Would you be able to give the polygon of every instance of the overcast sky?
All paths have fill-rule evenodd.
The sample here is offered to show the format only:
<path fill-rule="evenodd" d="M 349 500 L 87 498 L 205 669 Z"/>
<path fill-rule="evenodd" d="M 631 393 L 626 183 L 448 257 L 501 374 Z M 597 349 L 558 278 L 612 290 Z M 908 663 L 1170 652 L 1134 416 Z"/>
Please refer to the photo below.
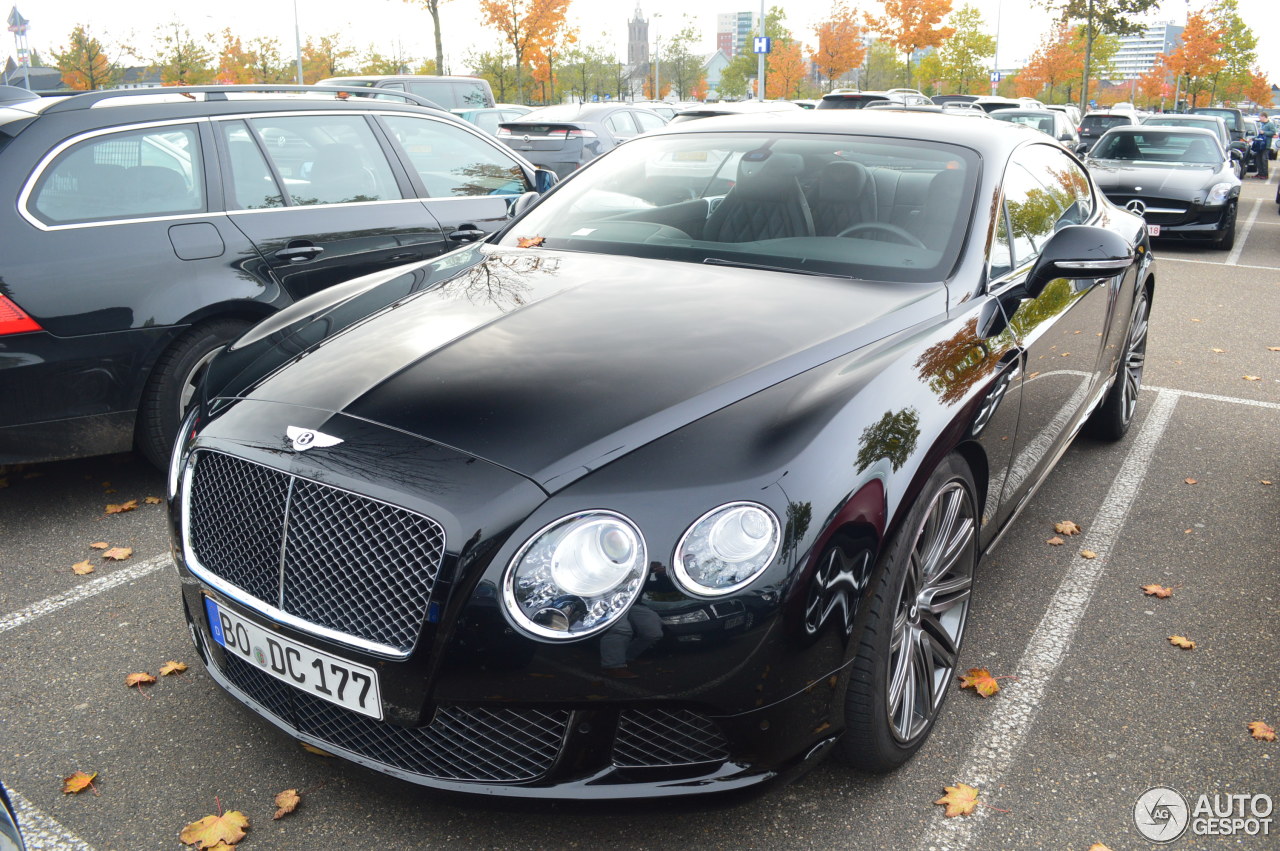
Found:
<path fill-rule="evenodd" d="M 145 51 L 153 47 L 156 26 L 177 19 L 195 34 L 218 32 L 228 27 L 243 38 L 276 37 L 290 54 L 294 44 L 294 0 L 221 0 L 206 4 L 184 0 L 152 0 L 126 3 L 119 0 L 18 0 L 17 9 L 30 21 L 29 44 L 42 53 L 65 47 L 74 24 L 83 23 L 102 40 L 133 43 Z M 363 50 L 372 44 L 385 54 L 399 45 L 406 55 L 416 58 L 434 57 L 434 43 L 430 16 L 420 4 L 403 0 L 296 0 L 297 19 L 303 40 L 339 32 L 350 45 Z M 999 18 L 999 65 L 1020 65 L 1036 48 L 1052 24 L 1050 16 L 1035 0 L 970 0 L 982 12 L 989 32 L 994 32 Z M 466 73 L 465 58 L 470 51 L 495 49 L 499 36 L 480 24 L 474 0 L 443 0 L 441 10 L 447 64 L 452 73 Z M 625 61 L 626 23 L 635 9 L 635 0 L 572 0 L 571 19 L 580 29 L 582 42 L 610 47 Z M 1259 38 L 1259 63 L 1273 82 L 1280 83 L 1280 35 L 1275 24 L 1278 0 L 1238 0 L 1241 15 Z M 641 0 L 640 7 L 650 21 L 650 37 L 667 37 L 684 27 L 688 0 Z M 829 14 L 832 0 L 771 0 L 787 9 L 787 25 L 810 45 L 813 41 L 812 25 Z M 759 11 L 759 3 L 713 0 L 689 19 L 705 34 L 704 50 L 713 51 L 717 12 Z M 1185 23 L 1188 8 L 1205 6 L 1204 0 L 1165 0 L 1158 13 L 1147 20 Z M 880 4 L 871 0 L 851 0 L 850 7 L 879 11 Z M 0 31 L 7 53 L 15 51 L 11 33 Z M 0 0 L 5 15 L 15 0 Z M 952 0 L 958 9 L 963 0 Z"/>

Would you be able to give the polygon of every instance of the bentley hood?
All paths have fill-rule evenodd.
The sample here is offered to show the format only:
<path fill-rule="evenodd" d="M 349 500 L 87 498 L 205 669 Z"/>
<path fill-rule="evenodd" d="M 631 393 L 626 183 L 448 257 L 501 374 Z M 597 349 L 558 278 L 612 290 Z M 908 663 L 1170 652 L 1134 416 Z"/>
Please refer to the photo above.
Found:
<path fill-rule="evenodd" d="M 634 258 L 486 247 L 474 265 L 326 337 L 314 327 L 329 320 L 321 313 L 256 357 L 266 374 L 229 395 L 336 412 L 428 439 L 522 474 L 552 493 L 596 468 L 682 426 L 810 368 L 946 311 L 946 291 L 941 285 L 883 284 L 845 279 Z"/>

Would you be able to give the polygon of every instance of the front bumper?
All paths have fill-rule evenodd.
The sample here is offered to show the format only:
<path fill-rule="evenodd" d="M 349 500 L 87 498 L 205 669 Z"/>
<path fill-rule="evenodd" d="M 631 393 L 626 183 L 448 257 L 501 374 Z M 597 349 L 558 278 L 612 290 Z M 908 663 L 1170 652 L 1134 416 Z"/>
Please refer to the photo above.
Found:
<path fill-rule="evenodd" d="M 1218 238 L 1230 225 L 1230 214 L 1237 199 L 1232 198 L 1228 204 L 1212 206 L 1202 206 L 1183 201 L 1147 198 L 1141 196 L 1106 193 L 1112 203 L 1122 207 L 1134 200 L 1142 201 L 1147 207 L 1141 217 L 1150 225 L 1156 225 L 1160 227 L 1159 239 L 1210 240 Z"/>
<path fill-rule="evenodd" d="M 191 617 L 206 591 L 189 583 L 183 599 L 194 643 L 211 677 L 236 701 L 296 739 L 370 769 L 423 786 L 446 791 L 507 797 L 588 800 L 639 799 L 723 793 L 749 788 L 800 769 L 819 758 L 834 740 L 826 723 L 815 724 L 815 710 L 823 713 L 844 680 L 836 675 L 777 704 L 734 716 L 712 716 L 699 707 L 636 701 L 608 702 L 598 706 L 506 703 L 435 706 L 426 725 L 411 728 L 369 718 L 304 693 L 272 677 L 213 642 L 204 619 Z"/>

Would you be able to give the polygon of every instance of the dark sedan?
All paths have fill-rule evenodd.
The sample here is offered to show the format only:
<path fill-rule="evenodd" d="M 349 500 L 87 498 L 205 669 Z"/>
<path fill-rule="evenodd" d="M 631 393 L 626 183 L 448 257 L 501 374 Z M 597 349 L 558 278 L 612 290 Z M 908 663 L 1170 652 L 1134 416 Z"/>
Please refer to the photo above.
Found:
<path fill-rule="evenodd" d="M 513 121 L 500 123 L 496 136 L 536 165 L 551 170 L 564 178 L 596 157 L 611 150 L 623 142 L 640 134 L 663 127 L 667 121 L 653 111 L 626 104 L 567 104 L 537 109 Z"/>
<path fill-rule="evenodd" d="M 1138 125 L 1111 129 L 1096 144 L 1086 159 L 1092 176 L 1111 201 L 1145 218 L 1152 237 L 1210 241 L 1215 249 L 1230 250 L 1234 244 L 1240 183 L 1233 161 L 1212 130 Z"/>
<path fill-rule="evenodd" d="M 844 113 L 699 119 L 637 139 L 593 163 L 542 199 L 522 198 L 512 225 L 490 242 L 333 288 L 254 329 L 215 360 L 174 453 L 168 501 L 186 613 L 200 657 L 223 690 L 290 736 L 379 771 L 434 788 L 508 796 L 632 799 L 741 789 L 808 765 L 832 749 L 861 770 L 888 771 L 914 755 L 934 727 L 955 672 L 980 556 L 991 547 L 1081 428 L 1117 440 L 1134 420 L 1155 277 L 1142 220 L 1109 203 L 1076 160 L 1048 138 L 1001 125 L 917 115 L 867 111 L 852 128 Z"/>

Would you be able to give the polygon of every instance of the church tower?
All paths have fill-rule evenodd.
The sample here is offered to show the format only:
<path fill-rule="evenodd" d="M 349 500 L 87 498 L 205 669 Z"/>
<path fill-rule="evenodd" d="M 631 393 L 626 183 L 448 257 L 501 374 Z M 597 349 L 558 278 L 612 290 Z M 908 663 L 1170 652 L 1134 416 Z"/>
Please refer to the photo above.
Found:
<path fill-rule="evenodd" d="M 627 64 L 633 68 L 639 68 L 649 65 L 649 51 L 648 22 L 637 4 L 633 19 L 628 22 L 628 55 Z"/>

